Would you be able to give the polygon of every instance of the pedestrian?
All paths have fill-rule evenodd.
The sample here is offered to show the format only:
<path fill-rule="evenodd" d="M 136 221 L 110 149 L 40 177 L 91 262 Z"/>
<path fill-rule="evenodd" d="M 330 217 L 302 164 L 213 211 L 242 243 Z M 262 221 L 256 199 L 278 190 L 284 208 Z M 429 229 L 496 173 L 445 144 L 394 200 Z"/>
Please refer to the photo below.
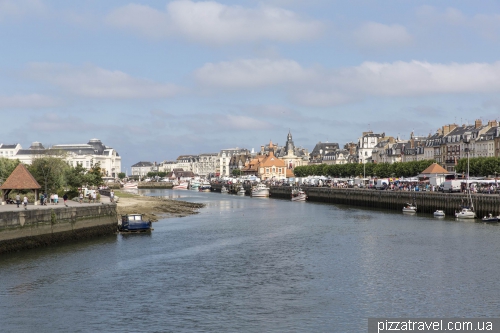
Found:
<path fill-rule="evenodd" d="M 19 193 L 18 193 L 15 198 L 16 198 L 17 209 L 18 208 L 19 208 L 21 201 Z"/>
<path fill-rule="evenodd" d="M 80 192 L 79 197 L 79 203 L 81 204 L 83 201 L 83 194 L 84 193 Z"/>
<path fill-rule="evenodd" d="M 50 197 L 50 202 L 52 206 L 54 203 L 54 194 L 51 194 Z"/>
<path fill-rule="evenodd" d="M 24 196 L 23 201 L 23 203 L 26 210 L 28 208 L 26 208 L 28 203 L 28 199 L 27 196 Z"/>
<path fill-rule="evenodd" d="M 55 204 L 58 204 L 58 194 L 56 194 L 58 193 L 54 194 L 54 200 Z"/>
<path fill-rule="evenodd" d="M 89 204 L 92 202 L 92 194 L 89 192 L 88 196 Z"/>
<path fill-rule="evenodd" d="M 67 207 L 67 204 L 68 196 L 66 192 L 63 196 L 63 200 L 66 207 Z"/>
<path fill-rule="evenodd" d="M 95 190 L 92 194 L 93 203 L 94 203 L 98 202 L 96 201 L 97 195 L 96 197 L 96 192 Z"/>
<path fill-rule="evenodd" d="M 43 205 L 44 203 L 44 197 L 43 192 L 40 197 L 40 205 Z"/>
<path fill-rule="evenodd" d="M 110 192 L 110 202 L 112 202 L 113 204 L 114 200 L 114 192 L 112 189 Z"/>

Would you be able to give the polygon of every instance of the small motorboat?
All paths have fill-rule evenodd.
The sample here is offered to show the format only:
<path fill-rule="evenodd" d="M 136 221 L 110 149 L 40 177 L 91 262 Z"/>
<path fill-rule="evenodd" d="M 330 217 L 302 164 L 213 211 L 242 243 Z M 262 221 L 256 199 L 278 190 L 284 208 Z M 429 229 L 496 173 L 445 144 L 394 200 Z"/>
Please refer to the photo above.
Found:
<path fill-rule="evenodd" d="M 127 214 L 121 216 L 121 220 L 118 221 L 118 232 L 145 232 L 153 230 L 151 221 L 144 221 L 141 214 Z"/>
<path fill-rule="evenodd" d="M 445 217 L 445 212 L 442 210 L 437 210 L 433 213 L 434 215 L 434 217 Z"/>
<path fill-rule="evenodd" d="M 490 213 L 488 216 L 484 216 L 482 219 L 483 222 L 487 222 L 492 223 L 499 222 L 499 216 L 494 216 Z"/>
<path fill-rule="evenodd" d="M 415 205 L 408 203 L 403 207 L 403 213 L 415 213 L 417 212 L 417 208 L 416 205 Z"/>
<path fill-rule="evenodd" d="M 226 194 L 230 192 L 229 191 L 225 186 L 222 186 L 221 191 L 222 194 Z"/>
<path fill-rule="evenodd" d="M 138 183 L 125 183 L 123 186 L 124 190 L 133 190 L 138 189 Z"/>
<path fill-rule="evenodd" d="M 291 201 L 306 201 L 307 197 L 306 193 L 301 189 L 300 188 L 298 189 L 293 189 L 291 195 Z"/>
<path fill-rule="evenodd" d="M 461 210 L 456 212 L 455 214 L 456 218 L 463 219 L 472 219 L 476 218 L 476 214 L 472 208 L 466 207 L 462 207 L 462 209 Z"/>
<path fill-rule="evenodd" d="M 261 184 L 259 184 L 253 188 L 251 192 L 251 196 L 254 197 L 269 197 L 269 188 L 265 186 L 267 185 Z"/>
<path fill-rule="evenodd" d="M 179 184 L 174 186 L 173 187 L 174 190 L 187 190 L 189 185 L 189 183 L 187 182 L 183 182 Z"/>
<path fill-rule="evenodd" d="M 198 188 L 200 192 L 210 192 L 211 188 L 211 184 L 207 181 L 202 182 Z"/>
<path fill-rule="evenodd" d="M 237 195 L 241 195 L 242 196 L 246 195 L 246 191 L 244 187 L 242 186 L 241 186 L 238 191 L 237 194 Z"/>

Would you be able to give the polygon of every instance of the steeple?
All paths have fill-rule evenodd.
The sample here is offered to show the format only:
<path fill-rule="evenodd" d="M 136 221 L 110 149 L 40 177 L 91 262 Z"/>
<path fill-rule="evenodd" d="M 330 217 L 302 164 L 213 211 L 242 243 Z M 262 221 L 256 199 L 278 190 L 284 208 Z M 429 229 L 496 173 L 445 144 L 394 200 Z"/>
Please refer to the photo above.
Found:
<path fill-rule="evenodd" d="M 285 153 L 288 155 L 293 155 L 294 153 L 295 148 L 293 143 L 291 131 L 289 129 L 289 132 L 287 136 L 287 141 L 285 147 Z"/>

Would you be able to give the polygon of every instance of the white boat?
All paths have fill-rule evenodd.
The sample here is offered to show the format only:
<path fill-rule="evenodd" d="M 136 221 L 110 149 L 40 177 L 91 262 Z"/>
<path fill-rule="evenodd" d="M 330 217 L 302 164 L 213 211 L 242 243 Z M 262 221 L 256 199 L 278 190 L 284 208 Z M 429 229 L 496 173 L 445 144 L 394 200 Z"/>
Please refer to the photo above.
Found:
<path fill-rule="evenodd" d="M 470 207 L 462 207 L 462 209 L 461 210 L 456 212 L 455 214 L 456 218 L 463 219 L 472 219 L 476 218 L 476 214 L 473 209 L 473 207 L 469 208 Z"/>
<path fill-rule="evenodd" d="M 403 208 L 403 213 L 416 213 L 417 211 L 417 206 L 413 204 L 407 203 Z"/>
<path fill-rule="evenodd" d="M 259 184 L 253 188 L 251 192 L 251 196 L 254 197 L 269 197 L 269 188 L 267 187 L 263 184 Z"/>
<path fill-rule="evenodd" d="M 176 190 L 187 190 L 188 188 L 189 183 L 187 182 L 182 182 L 177 185 L 173 186 L 173 189 Z"/>
<path fill-rule="evenodd" d="M 201 183 L 198 189 L 199 191 L 204 192 L 210 192 L 211 188 L 211 184 L 207 181 L 205 181 Z"/>
<path fill-rule="evenodd" d="M 291 201 L 306 201 L 307 197 L 306 193 L 301 189 L 300 188 L 298 189 L 293 189 L 291 195 Z"/>
<path fill-rule="evenodd" d="M 242 195 L 243 197 L 246 193 L 246 191 L 244 187 L 243 186 L 241 187 L 240 188 L 237 193 L 237 195 Z"/>
<path fill-rule="evenodd" d="M 229 192 L 227 188 L 224 186 L 222 186 L 221 191 L 222 194 L 227 194 Z"/>
<path fill-rule="evenodd" d="M 138 189 L 138 183 L 125 183 L 123 186 L 123 187 L 125 190 L 129 190 Z"/>
<path fill-rule="evenodd" d="M 194 190 L 198 190 L 200 186 L 200 182 L 193 180 L 191 180 L 189 185 L 189 189 Z"/>
<path fill-rule="evenodd" d="M 445 212 L 442 210 L 437 210 L 433 213 L 434 215 L 434 217 L 445 217 Z"/>

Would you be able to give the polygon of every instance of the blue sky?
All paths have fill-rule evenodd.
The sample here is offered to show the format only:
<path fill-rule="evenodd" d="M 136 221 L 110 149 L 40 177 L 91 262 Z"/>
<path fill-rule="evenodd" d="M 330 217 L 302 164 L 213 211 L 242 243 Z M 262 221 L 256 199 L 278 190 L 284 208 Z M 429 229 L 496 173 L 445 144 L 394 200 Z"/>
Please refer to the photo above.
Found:
<path fill-rule="evenodd" d="M 25 0 L 0 0 L 0 89 L 1 143 L 20 143 L 26 148 L 35 140 L 47 145 L 85 142 L 97 137 L 123 155 L 123 170 L 141 160 L 153 161 L 174 160 L 178 155 L 213 152 L 232 147 L 258 148 L 270 140 L 283 144 L 290 128 L 296 145 L 312 149 L 318 141 L 344 143 L 355 140 L 367 129 L 407 139 L 411 131 L 418 135 L 427 135 L 446 123 L 472 123 L 477 117 L 485 121 L 499 118 L 500 104 L 500 2 L 491 0 L 471 1 L 276 0 L 206 1 L 180 0 L 175 1 Z"/>

